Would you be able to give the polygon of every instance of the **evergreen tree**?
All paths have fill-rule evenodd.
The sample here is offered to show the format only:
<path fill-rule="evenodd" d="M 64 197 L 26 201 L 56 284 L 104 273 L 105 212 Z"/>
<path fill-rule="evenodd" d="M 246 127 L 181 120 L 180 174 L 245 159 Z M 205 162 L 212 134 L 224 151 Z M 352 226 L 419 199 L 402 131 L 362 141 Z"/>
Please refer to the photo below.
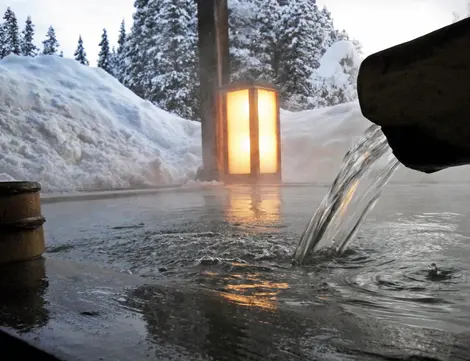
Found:
<path fill-rule="evenodd" d="M 315 57 L 317 61 L 321 58 L 328 48 L 336 42 L 340 40 L 344 40 L 346 39 L 341 39 L 337 31 L 334 26 L 332 17 L 330 12 L 325 6 L 321 11 L 321 15 L 319 18 L 319 24 L 321 28 L 321 32 L 322 34 L 320 42 L 318 51 L 316 52 Z M 348 36 L 345 33 L 344 36 Z"/>
<path fill-rule="evenodd" d="M 60 51 L 59 56 L 60 57 L 62 57 L 63 59 L 64 55 L 63 51 Z"/>
<path fill-rule="evenodd" d="M 75 52 L 74 55 L 75 60 L 79 62 L 80 64 L 88 66 L 89 65 L 89 61 L 88 61 L 86 52 L 84 48 L 82 36 L 80 35 L 79 34 L 78 44 Z"/>
<path fill-rule="evenodd" d="M 115 77 L 117 78 L 117 76 L 119 69 L 118 70 L 119 66 L 118 65 L 119 61 L 117 52 L 114 46 L 113 45 L 110 55 L 110 62 L 111 74 Z"/>
<path fill-rule="evenodd" d="M 195 11 L 195 3 L 187 0 L 162 0 L 158 18 L 161 25 L 161 32 L 155 39 L 158 48 L 161 52 L 155 74 L 152 80 L 150 93 L 148 99 L 167 111 L 173 112 L 187 119 L 193 119 L 197 117 L 194 98 L 197 79 L 196 37 L 193 18 Z"/>
<path fill-rule="evenodd" d="M 233 80 L 259 80 L 271 82 L 280 86 L 282 104 L 292 110 L 309 108 L 348 100 L 347 94 L 330 82 L 323 87 L 320 82 L 312 83 L 320 60 L 327 48 L 337 41 L 348 38 L 347 33 L 336 30 L 330 12 L 325 8 L 321 11 L 314 0 L 231 0 L 229 4 L 230 60 Z M 121 24 L 117 50 L 111 52 L 110 61 L 111 70 L 120 81 L 142 98 L 147 99 L 162 108 L 190 119 L 197 119 L 199 90 L 196 3 L 192 0 L 135 0 L 134 20 L 130 34 L 126 35 L 124 23 Z"/>
<path fill-rule="evenodd" d="M 256 40 L 259 34 L 256 25 L 256 18 L 258 10 L 256 0 L 234 0 L 230 2 L 229 11 L 229 26 L 230 48 L 230 61 L 231 77 L 233 81 L 244 80 L 256 80 L 261 65 L 255 54 L 256 49 L 259 45 Z"/>
<path fill-rule="evenodd" d="M 122 20 L 119 33 L 118 40 L 118 46 L 117 50 L 113 56 L 113 64 L 114 74 L 117 79 L 122 83 L 124 82 L 125 68 L 125 53 L 126 33 L 125 24 L 124 20 Z"/>
<path fill-rule="evenodd" d="M 28 16 L 26 21 L 24 30 L 22 32 L 21 51 L 21 55 L 33 57 L 37 55 L 39 50 L 34 44 L 34 26 L 33 24 L 30 16 Z"/>
<path fill-rule="evenodd" d="M 189 48 L 192 49 L 191 59 L 188 71 L 192 81 L 188 84 L 189 90 L 189 100 L 188 107 L 193 115 L 187 118 L 191 120 L 200 121 L 200 99 L 199 64 L 198 34 L 198 23 L 197 2 L 190 0 L 186 0 L 189 17 L 188 32 L 187 40 L 189 44 Z"/>
<path fill-rule="evenodd" d="M 126 41 L 123 51 L 124 63 L 123 84 L 139 96 L 147 100 L 146 90 L 150 85 L 151 75 L 147 76 L 146 70 L 150 69 L 154 70 L 152 65 L 151 67 L 147 64 L 158 60 L 155 58 L 151 59 L 149 53 L 156 50 L 151 43 L 156 35 L 151 33 L 155 30 L 155 23 L 158 12 L 154 10 L 152 17 L 150 9 L 155 7 L 158 0 L 134 0 L 135 13 L 133 15 L 133 24 L 131 32 Z"/>
<path fill-rule="evenodd" d="M 4 24 L 0 22 L 0 59 L 3 59 L 6 55 L 5 36 Z"/>
<path fill-rule="evenodd" d="M 6 56 L 10 54 L 20 55 L 21 53 L 20 42 L 19 29 L 16 16 L 14 12 L 8 7 L 3 17 L 4 21 L 3 27 L 4 37 L 3 44 L 4 42 L 4 52 Z"/>
<path fill-rule="evenodd" d="M 56 55 L 58 51 L 60 45 L 59 44 L 56 37 L 55 30 L 52 26 L 50 26 L 47 32 L 46 36 L 46 40 L 43 41 L 43 50 L 42 54 L 45 55 Z"/>
<path fill-rule="evenodd" d="M 257 4 L 256 21 L 257 26 L 256 41 L 258 45 L 254 47 L 253 54 L 259 61 L 259 68 L 255 70 L 255 76 L 257 80 L 259 80 L 274 84 L 277 78 L 279 70 L 279 59 L 280 55 L 279 50 L 279 35 L 278 31 L 280 23 L 280 11 L 281 9 L 277 0 L 258 0 Z"/>
<path fill-rule="evenodd" d="M 311 79 L 318 64 L 316 61 L 315 56 L 319 46 L 318 35 L 315 31 L 318 18 L 318 10 L 315 4 L 308 0 L 292 0 L 288 6 L 284 6 L 281 20 L 280 31 L 280 45 L 281 63 L 279 71 L 278 84 L 280 88 L 280 95 L 282 104 L 291 108 L 298 109 L 305 109 L 310 107 L 309 99 L 313 94 Z"/>
<path fill-rule="evenodd" d="M 98 55 L 98 67 L 101 68 L 110 74 L 112 74 L 112 62 L 110 49 L 109 44 L 109 42 L 106 29 L 103 29 L 102 37 L 100 43 L 99 42 L 100 50 L 100 51 Z"/>

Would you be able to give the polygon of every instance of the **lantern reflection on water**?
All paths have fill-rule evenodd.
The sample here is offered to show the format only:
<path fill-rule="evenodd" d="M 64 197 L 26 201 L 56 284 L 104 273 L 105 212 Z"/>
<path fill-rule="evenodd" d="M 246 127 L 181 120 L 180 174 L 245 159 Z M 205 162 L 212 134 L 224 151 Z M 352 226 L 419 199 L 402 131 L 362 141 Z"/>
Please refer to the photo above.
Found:
<path fill-rule="evenodd" d="M 225 219 L 229 222 L 234 223 L 238 223 L 249 226 L 270 226 L 280 221 L 280 206 L 281 202 L 280 195 L 280 188 L 276 186 L 271 187 L 265 186 L 261 187 L 253 186 L 232 186 L 227 188 L 227 198 L 225 212 Z"/>

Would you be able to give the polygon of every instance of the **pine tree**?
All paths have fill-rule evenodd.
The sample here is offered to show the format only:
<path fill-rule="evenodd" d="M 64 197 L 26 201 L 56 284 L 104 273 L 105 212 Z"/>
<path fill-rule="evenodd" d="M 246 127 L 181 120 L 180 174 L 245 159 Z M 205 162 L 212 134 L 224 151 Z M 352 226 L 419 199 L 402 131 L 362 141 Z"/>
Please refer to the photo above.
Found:
<path fill-rule="evenodd" d="M 110 74 L 112 74 L 112 70 L 111 55 L 110 51 L 109 42 L 106 29 L 103 29 L 102 37 L 100 43 L 99 42 L 100 50 L 100 51 L 98 55 L 98 67 L 101 68 Z"/>
<path fill-rule="evenodd" d="M 119 33 L 118 40 L 118 47 L 116 53 L 113 57 L 113 62 L 114 74 L 117 79 L 122 83 L 124 82 L 125 70 L 125 53 L 126 35 L 125 22 L 126 21 L 122 20 Z"/>
<path fill-rule="evenodd" d="M 59 56 L 60 57 L 62 57 L 63 59 L 64 55 L 63 51 L 60 51 Z"/>
<path fill-rule="evenodd" d="M 260 45 L 256 41 L 257 36 L 256 17 L 258 10 L 255 0 L 234 0 L 230 3 L 229 10 L 229 26 L 230 48 L 230 61 L 231 77 L 233 81 L 246 80 L 256 80 L 261 65 L 255 54 L 256 48 Z"/>
<path fill-rule="evenodd" d="M 34 45 L 34 26 L 33 24 L 30 16 L 28 16 L 26 21 L 24 30 L 22 31 L 21 50 L 21 55 L 26 56 L 35 57 L 38 53 L 39 49 Z"/>
<path fill-rule="evenodd" d="M 56 37 L 55 30 L 52 26 L 50 26 L 47 32 L 46 36 L 46 40 L 43 41 L 43 50 L 42 54 L 45 55 L 56 55 L 58 51 L 60 45 L 59 44 Z"/>
<path fill-rule="evenodd" d="M 321 15 L 319 18 L 319 24 L 321 28 L 321 38 L 320 42 L 319 47 L 315 55 L 315 59 L 317 62 L 321 58 L 328 48 L 336 42 L 340 40 L 340 35 L 336 29 L 335 29 L 331 13 L 325 5 L 321 11 Z M 347 34 L 343 34 L 343 36 L 347 36 Z"/>
<path fill-rule="evenodd" d="M 126 34 L 125 23 L 124 18 L 121 23 L 120 28 L 118 39 L 118 53 L 122 53 L 123 52 L 126 39 Z"/>
<path fill-rule="evenodd" d="M 186 0 L 162 0 L 158 18 L 162 25 L 160 34 L 155 40 L 158 48 L 161 52 L 158 62 L 158 67 L 154 68 L 156 73 L 152 80 L 151 92 L 147 98 L 162 108 L 188 119 L 195 119 L 197 115 L 194 105 L 195 88 L 198 86 L 197 81 L 196 37 L 193 18 L 196 9 L 193 2 Z"/>
<path fill-rule="evenodd" d="M 4 21 L 3 27 L 4 35 L 4 50 L 5 56 L 11 54 L 20 55 L 21 53 L 20 42 L 19 29 L 16 16 L 14 12 L 8 7 L 3 17 Z"/>
<path fill-rule="evenodd" d="M 89 65 L 89 61 L 88 61 L 86 52 L 84 48 L 82 36 L 80 35 L 79 34 L 78 44 L 75 52 L 74 55 L 75 60 L 79 62 L 80 64 L 88 66 Z"/>
<path fill-rule="evenodd" d="M 318 19 L 318 9 L 314 3 L 310 0 L 292 0 L 288 6 L 284 6 L 281 20 L 280 31 L 280 45 L 281 63 L 279 71 L 278 83 L 280 88 L 280 93 L 281 101 L 283 105 L 292 109 L 305 109 L 310 107 L 309 99 L 313 94 L 311 79 L 318 64 L 314 56 L 318 50 L 319 42 L 316 23 Z"/>
<path fill-rule="evenodd" d="M 148 100 L 148 91 L 153 74 L 156 68 L 155 64 L 161 51 L 154 45 L 159 32 L 158 21 L 160 3 L 164 0 L 134 0 L 135 13 L 133 15 L 133 24 L 131 32 L 126 41 L 123 51 L 124 64 L 123 79 L 123 84 L 139 96 Z"/>
<path fill-rule="evenodd" d="M 3 59 L 6 55 L 5 39 L 5 35 L 4 24 L 0 22 L 0 59 Z"/>
<path fill-rule="evenodd" d="M 279 70 L 279 59 L 280 55 L 279 50 L 279 35 L 278 31 L 280 23 L 280 14 L 281 8 L 277 0 L 258 0 L 257 4 L 256 19 L 257 28 L 256 41 L 257 45 L 254 49 L 253 54 L 258 60 L 260 64 L 259 68 L 255 70 L 255 75 L 256 79 L 262 81 L 274 84 L 277 78 Z"/>
<path fill-rule="evenodd" d="M 192 0 L 186 0 L 189 17 L 188 32 L 187 40 L 189 48 L 192 49 L 191 58 L 188 71 L 190 75 L 191 81 L 188 85 L 189 89 L 189 98 L 188 107 L 192 114 L 187 118 L 196 121 L 200 121 L 200 99 L 199 64 L 198 34 L 198 17 L 197 2 Z"/>
<path fill-rule="evenodd" d="M 119 63 L 117 51 L 113 45 L 110 55 L 110 62 L 111 74 L 115 77 L 117 78 L 118 71 L 118 63 Z"/>

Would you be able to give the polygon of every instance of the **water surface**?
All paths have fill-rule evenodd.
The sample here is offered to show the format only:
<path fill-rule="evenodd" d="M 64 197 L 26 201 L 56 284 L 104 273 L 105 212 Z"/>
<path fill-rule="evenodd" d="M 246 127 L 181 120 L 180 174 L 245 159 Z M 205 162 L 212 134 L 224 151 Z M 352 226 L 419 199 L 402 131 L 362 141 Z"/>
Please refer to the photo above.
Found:
<path fill-rule="evenodd" d="M 314 209 L 326 194 L 328 187 L 317 186 L 251 187 L 220 187 L 163 193 L 151 196 L 83 202 L 44 204 L 43 211 L 47 219 L 46 232 L 49 253 L 59 257 L 96 263 L 120 272 L 137 274 L 163 282 L 180 281 L 219 291 L 230 301 L 249 307 L 269 309 L 281 304 L 298 309 L 310 309 L 321 306 L 333 309 L 338 307 L 365 320 L 371 319 L 459 334 L 470 328 L 470 292 L 469 269 L 470 249 L 470 188 L 466 185 L 448 185 L 436 184 L 412 186 L 389 184 L 347 250 L 341 256 L 325 253 L 313 256 L 301 267 L 292 265 L 292 258 L 300 236 Z M 431 263 L 437 264 L 440 274 L 429 272 Z"/>

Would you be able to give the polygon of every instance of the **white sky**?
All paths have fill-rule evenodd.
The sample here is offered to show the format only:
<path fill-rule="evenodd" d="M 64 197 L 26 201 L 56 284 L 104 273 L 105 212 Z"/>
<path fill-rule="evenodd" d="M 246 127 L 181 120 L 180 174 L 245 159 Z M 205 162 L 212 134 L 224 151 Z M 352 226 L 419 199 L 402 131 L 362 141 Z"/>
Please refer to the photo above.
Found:
<path fill-rule="evenodd" d="M 363 43 L 365 53 L 368 54 L 414 38 L 451 23 L 453 10 L 464 11 L 467 0 L 316 0 L 320 6 L 326 5 L 331 11 L 337 27 L 346 29 L 350 35 Z M 78 34 L 82 34 L 85 47 L 92 65 L 94 66 L 99 49 L 98 45 L 103 28 L 107 28 L 111 43 L 116 43 L 121 20 L 125 18 L 128 29 L 132 24 L 133 0 L 0 0 L 0 11 L 2 15 L 9 5 L 17 15 L 22 29 L 26 15 L 31 15 L 33 22 L 36 26 L 36 41 L 40 46 L 49 25 L 53 25 L 56 30 L 58 40 L 66 57 L 72 57 L 77 44 Z"/>

